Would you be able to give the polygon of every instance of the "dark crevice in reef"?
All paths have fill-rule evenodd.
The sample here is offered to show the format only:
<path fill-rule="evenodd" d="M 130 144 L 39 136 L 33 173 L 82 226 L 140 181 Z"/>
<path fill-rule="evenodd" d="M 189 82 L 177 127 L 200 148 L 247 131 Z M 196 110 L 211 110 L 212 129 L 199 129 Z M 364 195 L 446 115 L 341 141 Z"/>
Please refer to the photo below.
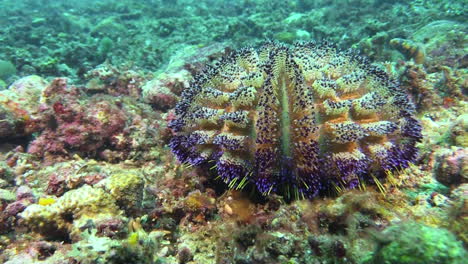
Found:
<path fill-rule="evenodd" d="M 20 146 L 24 148 L 25 149 L 28 145 L 32 139 L 33 138 L 28 136 L 25 136 L 21 137 L 12 137 L 0 138 L 0 150 L 3 152 L 12 150 L 17 147 Z"/>

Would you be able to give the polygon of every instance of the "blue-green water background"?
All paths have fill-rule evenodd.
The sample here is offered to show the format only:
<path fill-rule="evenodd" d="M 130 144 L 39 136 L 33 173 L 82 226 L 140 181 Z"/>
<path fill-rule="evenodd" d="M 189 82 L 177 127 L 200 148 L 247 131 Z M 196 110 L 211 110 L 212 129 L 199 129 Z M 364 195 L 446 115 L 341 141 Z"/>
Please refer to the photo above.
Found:
<path fill-rule="evenodd" d="M 419 28 L 433 21 L 444 20 L 464 22 L 467 16 L 467 1 L 457 0 L 451 1 L 429 0 L 425 1 L 337 0 L 311 0 L 279 1 L 275 0 L 203 1 L 180 0 L 176 1 L 150 1 L 136 0 L 114 1 L 31 1 L 25 0 L 13 1 L 1 0 L 0 5 L 0 59 L 12 62 L 19 75 L 35 74 L 50 76 L 66 76 L 79 79 L 85 72 L 106 60 L 116 65 L 129 64 L 153 71 L 164 68 L 174 54 L 190 46 L 207 46 L 219 43 L 234 48 L 247 45 L 253 45 L 265 39 L 275 39 L 285 42 L 293 42 L 299 40 L 330 40 L 345 48 L 351 47 L 362 50 L 373 59 L 382 61 L 394 59 L 396 55 L 385 51 L 391 38 L 409 38 Z"/>

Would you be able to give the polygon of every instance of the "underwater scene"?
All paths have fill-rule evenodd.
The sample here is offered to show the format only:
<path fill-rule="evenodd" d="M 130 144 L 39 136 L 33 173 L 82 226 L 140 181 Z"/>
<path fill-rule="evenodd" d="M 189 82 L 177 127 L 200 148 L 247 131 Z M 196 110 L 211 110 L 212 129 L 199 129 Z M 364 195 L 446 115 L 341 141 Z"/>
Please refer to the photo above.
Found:
<path fill-rule="evenodd" d="M 74 1 L 0 0 L 0 263 L 11 264 L 463 264 L 468 261 L 468 0 L 231 0 L 90 0 Z"/>

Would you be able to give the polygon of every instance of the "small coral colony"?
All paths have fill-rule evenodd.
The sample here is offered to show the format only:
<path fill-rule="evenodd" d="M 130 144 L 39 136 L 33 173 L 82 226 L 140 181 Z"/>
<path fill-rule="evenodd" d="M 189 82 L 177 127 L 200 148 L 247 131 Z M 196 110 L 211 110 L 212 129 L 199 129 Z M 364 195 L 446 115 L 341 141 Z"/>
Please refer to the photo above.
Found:
<path fill-rule="evenodd" d="M 415 108 L 404 91 L 383 71 L 373 66 L 364 58 L 350 51 L 343 52 L 328 44 L 303 43 L 290 46 L 274 42 L 267 42 L 258 49 L 245 48 L 228 56 L 196 77 L 192 85 L 184 91 L 176 109 L 177 118 L 170 125 L 177 132 L 170 144 L 171 148 L 181 162 L 210 167 L 232 188 L 240 189 L 250 181 L 265 195 L 275 192 L 291 194 L 297 198 L 311 197 L 332 186 L 355 188 L 360 181 L 381 178 L 389 171 L 405 168 L 416 158 L 417 152 L 415 145 L 421 138 L 421 126 L 414 116 Z"/>

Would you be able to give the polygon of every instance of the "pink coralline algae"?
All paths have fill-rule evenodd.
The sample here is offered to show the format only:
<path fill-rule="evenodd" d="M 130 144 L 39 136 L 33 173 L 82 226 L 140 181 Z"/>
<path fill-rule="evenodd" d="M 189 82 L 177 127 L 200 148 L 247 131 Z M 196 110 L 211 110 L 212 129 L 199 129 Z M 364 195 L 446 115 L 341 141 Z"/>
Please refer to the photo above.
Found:
<path fill-rule="evenodd" d="M 65 78 L 57 78 L 46 87 L 42 95 L 43 102 L 34 118 L 28 121 L 26 125 L 30 133 L 36 133 L 36 138 L 28 145 L 28 152 L 37 156 L 47 158 L 70 157 L 76 154 L 83 157 L 89 157 L 102 159 L 113 162 L 128 158 L 135 151 L 148 150 L 157 145 L 158 141 L 153 139 L 157 136 L 158 121 L 157 114 L 149 106 L 141 104 L 135 99 L 128 96 L 117 97 L 108 95 L 97 94 L 90 97 L 85 94 L 83 88 L 68 85 Z M 151 137 L 152 141 L 147 140 Z"/>
<path fill-rule="evenodd" d="M 112 138 L 118 135 L 125 126 L 126 116 L 124 112 L 116 105 L 104 100 L 90 100 L 87 105 L 80 104 L 77 97 L 73 95 L 78 92 L 66 87 L 66 82 L 62 79 L 57 79 L 46 89 L 45 93 L 62 95 L 50 99 L 48 107 L 52 109 L 52 114 L 49 118 L 48 125 L 38 138 L 34 140 L 29 147 L 28 152 L 35 154 L 51 153 L 52 154 L 65 154 L 69 151 L 76 151 L 82 153 L 94 152 L 105 144 L 109 144 Z"/>
<path fill-rule="evenodd" d="M 181 162 L 213 169 L 231 188 L 241 188 L 251 181 L 264 196 L 275 191 L 293 197 L 307 197 L 314 196 L 334 186 L 338 188 L 354 188 L 361 181 L 385 176 L 386 171 L 406 167 L 416 159 L 417 151 L 414 144 L 421 139 L 421 126 L 413 115 L 414 107 L 404 90 L 383 71 L 373 66 L 365 59 L 349 51 L 340 51 L 330 44 L 319 45 L 307 43 L 288 46 L 273 42 L 267 42 L 258 49 L 245 48 L 228 56 L 213 66 L 207 67 L 183 93 L 176 109 L 177 118 L 170 124 L 175 133 L 170 143 L 172 150 Z"/>
<path fill-rule="evenodd" d="M 46 81 L 35 75 L 22 78 L 13 83 L 7 90 L 0 91 L 0 137 L 5 138 L 9 138 L 22 137 L 28 134 L 25 130 L 25 127 L 31 117 L 37 110 L 39 103 L 40 94 L 47 84 Z"/>

